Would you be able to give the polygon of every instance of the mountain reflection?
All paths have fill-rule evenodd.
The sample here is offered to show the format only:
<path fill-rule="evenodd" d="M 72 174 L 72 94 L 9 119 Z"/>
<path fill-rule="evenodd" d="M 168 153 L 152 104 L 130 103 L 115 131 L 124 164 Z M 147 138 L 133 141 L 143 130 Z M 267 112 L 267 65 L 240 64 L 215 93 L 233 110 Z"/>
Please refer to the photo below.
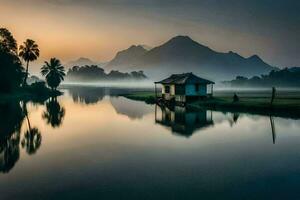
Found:
<path fill-rule="evenodd" d="M 56 97 L 51 97 L 46 103 L 46 112 L 45 110 L 42 116 L 42 117 L 46 122 L 46 123 L 50 125 L 54 128 L 59 127 L 61 126 L 65 115 L 65 108 L 60 105 Z"/>
<path fill-rule="evenodd" d="M 117 114 L 124 115 L 131 119 L 131 120 L 142 119 L 145 115 L 150 113 L 153 112 L 153 108 L 151 106 L 147 105 L 143 102 L 133 101 L 128 99 L 124 97 L 114 97 L 110 98 L 111 105 L 113 106 Z"/>
<path fill-rule="evenodd" d="M 195 110 L 184 107 L 175 106 L 174 108 L 162 107 L 156 105 L 155 110 L 155 122 L 164 126 L 168 128 L 172 131 L 172 133 L 176 134 L 180 136 L 189 137 L 197 130 L 203 129 L 214 125 L 214 123 L 212 117 L 212 111 L 204 110 L 199 111 L 199 110 L 195 111 Z"/>

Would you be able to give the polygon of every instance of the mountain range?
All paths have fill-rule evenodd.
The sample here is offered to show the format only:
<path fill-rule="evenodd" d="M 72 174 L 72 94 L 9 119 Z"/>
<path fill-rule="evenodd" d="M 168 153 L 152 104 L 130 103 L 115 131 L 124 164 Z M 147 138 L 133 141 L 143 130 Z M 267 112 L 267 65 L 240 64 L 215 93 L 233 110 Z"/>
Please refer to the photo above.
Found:
<path fill-rule="evenodd" d="M 198 43 L 187 36 L 176 36 L 165 43 L 159 46 L 149 49 L 144 48 L 142 45 L 132 46 L 125 50 L 118 52 L 114 58 L 103 67 L 107 70 L 118 70 L 122 71 L 143 70 L 148 76 L 154 80 L 166 77 L 174 73 L 192 72 L 202 77 L 217 81 L 231 79 L 237 76 L 244 76 L 249 77 L 251 76 L 265 74 L 277 68 L 270 65 L 263 61 L 259 56 L 255 55 L 246 58 L 238 54 L 231 51 L 226 53 L 217 52 L 208 47 Z"/>
<path fill-rule="evenodd" d="M 95 65 L 99 65 L 97 66 L 101 67 L 107 63 L 102 63 L 94 61 L 88 58 L 82 57 L 78 58 L 77 60 L 73 60 L 66 63 L 65 66 L 68 68 L 70 68 L 74 66 L 81 66 L 90 65 L 88 66 Z"/>

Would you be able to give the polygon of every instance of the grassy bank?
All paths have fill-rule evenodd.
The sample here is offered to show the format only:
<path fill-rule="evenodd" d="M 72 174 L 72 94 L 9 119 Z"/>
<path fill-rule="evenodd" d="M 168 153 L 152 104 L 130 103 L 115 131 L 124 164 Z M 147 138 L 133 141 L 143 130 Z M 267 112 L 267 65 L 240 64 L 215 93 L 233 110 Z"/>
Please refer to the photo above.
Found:
<path fill-rule="evenodd" d="M 156 100 L 155 95 L 155 93 L 151 92 L 136 92 L 131 94 L 127 94 L 121 95 L 129 99 L 140 101 L 143 101 L 149 104 L 155 104 Z"/>
<path fill-rule="evenodd" d="M 204 109 L 202 108 L 213 110 L 227 112 L 236 112 L 256 114 L 263 115 L 284 117 L 293 118 L 300 118 L 300 98 L 286 97 L 275 98 L 272 106 L 271 106 L 269 97 L 240 97 L 238 102 L 233 102 L 233 97 L 224 97 L 220 96 L 204 100 L 194 102 L 187 105 L 189 107 L 197 109 Z M 155 94 L 150 92 L 145 93 L 138 93 L 123 95 L 126 97 L 133 100 L 143 101 L 150 104 L 155 103 Z"/>

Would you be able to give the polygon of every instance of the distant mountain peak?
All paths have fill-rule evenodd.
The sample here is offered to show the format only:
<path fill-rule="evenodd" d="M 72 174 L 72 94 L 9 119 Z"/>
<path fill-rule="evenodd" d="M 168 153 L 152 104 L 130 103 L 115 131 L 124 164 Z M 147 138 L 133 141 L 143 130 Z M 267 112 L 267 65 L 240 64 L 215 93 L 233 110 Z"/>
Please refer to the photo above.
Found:
<path fill-rule="evenodd" d="M 189 36 L 185 35 L 178 35 L 174 37 L 170 40 L 174 39 L 172 40 L 192 40 Z"/>
<path fill-rule="evenodd" d="M 143 45 L 139 45 L 141 46 L 148 51 L 152 49 L 152 47 L 148 45 L 144 44 L 141 44 Z"/>
<path fill-rule="evenodd" d="M 141 45 L 133 45 L 129 47 L 130 48 L 118 52 L 114 58 L 106 65 L 106 68 L 111 70 L 117 67 L 119 67 L 123 65 L 127 65 L 129 64 L 134 65 L 137 61 L 139 57 L 145 54 L 148 50 L 146 49 Z"/>
<path fill-rule="evenodd" d="M 88 58 L 84 57 L 81 57 L 76 60 L 78 62 L 87 61 L 92 62 L 92 60 Z"/>
<path fill-rule="evenodd" d="M 119 56 L 125 56 L 129 54 L 136 54 L 145 53 L 147 50 L 141 45 L 133 45 L 131 46 L 127 49 L 120 51 L 117 53 L 116 57 Z"/>
<path fill-rule="evenodd" d="M 103 63 L 91 60 L 91 59 L 85 57 L 81 57 L 72 61 L 67 62 L 65 65 L 67 67 L 79 66 L 90 65 L 97 65 L 101 66 L 105 64 L 106 63 Z"/>
<path fill-rule="evenodd" d="M 144 70 L 151 77 L 161 77 L 176 73 L 183 73 L 189 71 L 196 73 L 200 73 L 204 77 L 216 79 L 227 79 L 230 77 L 234 77 L 238 75 L 249 76 L 266 73 L 274 69 L 274 68 L 263 61 L 259 56 L 255 55 L 248 58 L 242 57 L 237 53 L 230 51 L 227 53 L 218 52 L 193 40 L 189 36 L 179 35 L 172 38 L 159 46 L 155 47 L 148 51 L 140 45 L 134 45 L 126 50 L 120 51 L 114 59 L 107 64 L 107 69 L 132 70 Z"/>
<path fill-rule="evenodd" d="M 250 56 L 248 59 L 251 60 L 259 61 L 263 61 L 259 56 L 255 54 L 255 55 Z"/>
<path fill-rule="evenodd" d="M 176 36 L 170 39 L 167 43 L 197 43 L 188 36 L 187 36 L 180 35 Z"/>
<path fill-rule="evenodd" d="M 143 50 L 141 51 L 146 50 L 142 45 L 133 45 L 131 46 L 127 49 L 123 51 L 124 53 L 124 51 L 137 50 Z"/>

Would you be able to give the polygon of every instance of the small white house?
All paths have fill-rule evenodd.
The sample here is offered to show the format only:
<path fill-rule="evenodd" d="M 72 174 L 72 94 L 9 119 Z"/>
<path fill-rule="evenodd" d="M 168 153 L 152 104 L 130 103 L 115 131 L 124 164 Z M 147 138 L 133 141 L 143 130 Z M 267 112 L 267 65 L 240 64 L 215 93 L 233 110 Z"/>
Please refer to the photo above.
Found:
<path fill-rule="evenodd" d="M 208 96 L 212 96 L 213 94 L 213 86 L 214 82 L 201 78 L 197 76 L 192 73 L 185 73 L 181 74 L 174 74 L 167 78 L 163 80 L 156 82 L 155 83 L 155 91 L 157 96 L 156 84 L 161 84 L 162 86 L 162 99 L 167 101 L 174 100 L 176 101 L 174 102 L 186 102 L 192 100 L 200 99 Z"/>

